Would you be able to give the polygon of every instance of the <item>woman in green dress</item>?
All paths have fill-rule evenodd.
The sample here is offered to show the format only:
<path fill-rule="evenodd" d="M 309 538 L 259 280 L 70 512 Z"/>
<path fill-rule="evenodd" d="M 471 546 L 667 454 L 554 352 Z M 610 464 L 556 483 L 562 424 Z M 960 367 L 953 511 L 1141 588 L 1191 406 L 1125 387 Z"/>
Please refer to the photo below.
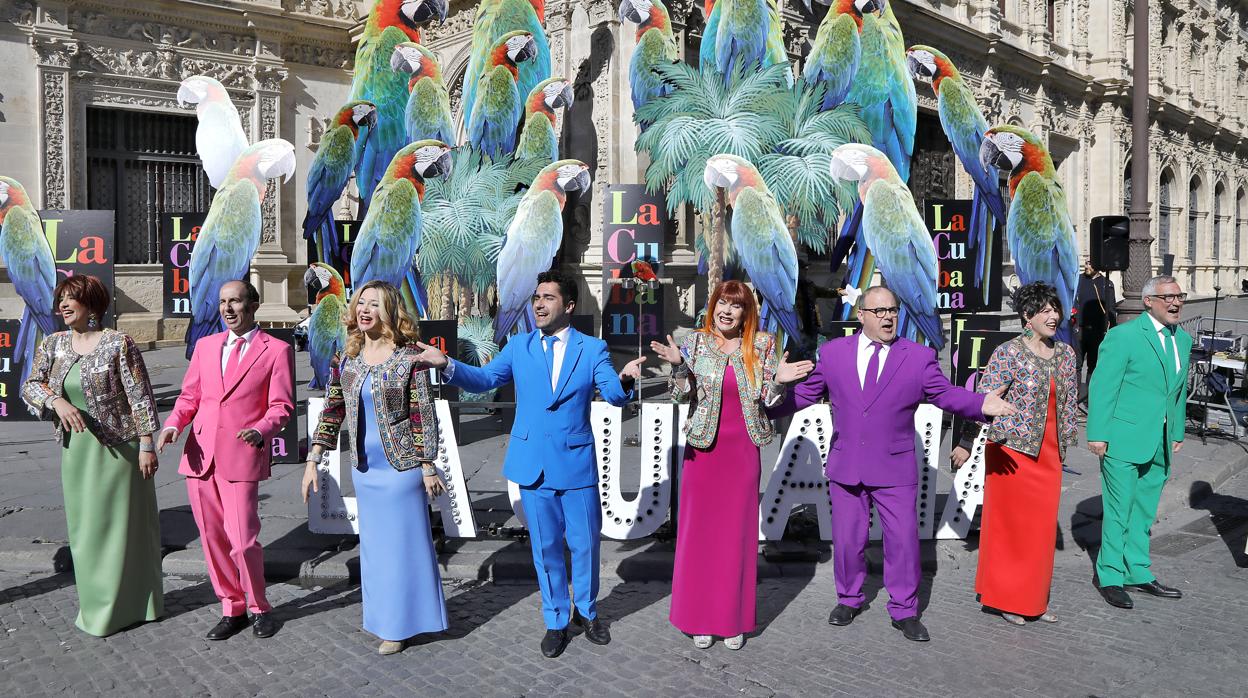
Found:
<path fill-rule="evenodd" d="M 37 351 L 31 373 L 22 388 L 22 398 L 36 415 L 54 419 L 57 440 L 62 444 L 62 479 L 69 538 L 80 608 L 75 625 L 89 634 L 103 637 L 140 622 L 156 620 L 163 614 L 160 537 L 153 477 L 158 465 L 151 434 L 158 429 L 157 408 L 142 357 L 130 336 L 101 326 L 100 320 L 109 303 L 109 293 L 97 278 L 77 274 L 62 281 L 54 291 L 58 310 L 70 330 L 47 336 Z"/>

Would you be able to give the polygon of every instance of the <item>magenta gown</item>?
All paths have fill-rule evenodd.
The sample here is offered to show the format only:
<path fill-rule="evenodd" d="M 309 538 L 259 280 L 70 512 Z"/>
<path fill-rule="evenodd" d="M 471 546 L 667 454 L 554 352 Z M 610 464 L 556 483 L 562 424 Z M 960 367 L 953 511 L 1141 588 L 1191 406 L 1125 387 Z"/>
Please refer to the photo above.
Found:
<path fill-rule="evenodd" d="M 759 514 L 760 452 L 747 432 L 733 367 L 728 363 L 725 372 L 717 436 L 707 451 L 687 446 L 680 480 L 678 526 L 669 622 L 686 634 L 731 637 L 755 630 L 757 558 Z"/>

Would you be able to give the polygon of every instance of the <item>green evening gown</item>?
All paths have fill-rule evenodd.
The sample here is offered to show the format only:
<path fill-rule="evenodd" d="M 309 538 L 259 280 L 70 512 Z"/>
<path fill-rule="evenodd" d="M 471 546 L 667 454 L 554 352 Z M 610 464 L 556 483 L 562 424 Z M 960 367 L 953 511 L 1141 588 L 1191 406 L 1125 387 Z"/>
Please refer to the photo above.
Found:
<path fill-rule="evenodd" d="M 77 435 L 67 430 L 62 452 L 62 479 L 69 538 L 80 608 L 75 625 L 87 633 L 103 637 L 140 622 L 156 620 L 163 614 L 160 538 L 154 480 L 142 478 L 138 468 L 138 440 L 110 447 L 100 443 L 89 431 Z M 75 364 L 66 377 L 62 395 L 81 412 L 84 420 L 90 422 L 81 385 L 80 364 Z"/>

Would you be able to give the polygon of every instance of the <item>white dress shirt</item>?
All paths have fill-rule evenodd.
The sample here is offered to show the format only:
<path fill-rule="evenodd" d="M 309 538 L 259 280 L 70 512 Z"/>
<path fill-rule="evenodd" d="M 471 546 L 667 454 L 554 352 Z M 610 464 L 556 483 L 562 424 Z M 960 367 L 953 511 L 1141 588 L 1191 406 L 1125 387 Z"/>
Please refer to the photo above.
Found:
<path fill-rule="evenodd" d="M 227 369 L 228 362 L 234 348 L 234 344 L 240 341 L 244 342 L 240 354 L 240 360 L 246 354 L 253 342 L 256 334 L 260 330 L 258 325 L 247 332 L 240 336 L 230 331 L 222 350 L 221 363 L 221 367 L 222 377 L 224 377 Z"/>
<path fill-rule="evenodd" d="M 552 390 L 557 389 L 559 376 L 564 355 L 566 351 L 567 341 L 570 334 L 570 326 L 564 328 L 553 335 L 556 339 L 551 349 L 553 352 L 553 369 L 551 379 L 551 384 Z M 546 335 L 539 335 L 539 338 L 542 342 L 542 351 L 544 358 L 546 349 L 545 344 Z"/>
<path fill-rule="evenodd" d="M 860 388 L 864 388 L 867 368 L 873 352 L 872 341 L 862 332 L 858 332 L 857 366 Z M 876 378 L 877 382 L 882 373 L 891 344 L 884 343 L 880 346 Z"/>
<path fill-rule="evenodd" d="M 1147 314 L 1154 326 L 1164 354 L 1172 354 L 1175 364 L 1175 373 L 1181 372 L 1181 360 L 1178 354 L 1177 345 L 1177 338 L 1171 334 L 1171 328 L 1161 323 L 1151 314 Z M 1171 342 L 1173 342 L 1173 351 L 1171 348 Z"/>

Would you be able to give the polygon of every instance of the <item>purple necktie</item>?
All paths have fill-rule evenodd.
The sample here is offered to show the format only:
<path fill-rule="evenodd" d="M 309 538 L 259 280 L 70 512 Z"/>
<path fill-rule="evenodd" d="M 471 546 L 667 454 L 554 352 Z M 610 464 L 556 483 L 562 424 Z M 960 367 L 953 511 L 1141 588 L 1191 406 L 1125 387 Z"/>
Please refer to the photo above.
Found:
<path fill-rule="evenodd" d="M 864 394 L 869 394 L 874 391 L 878 381 L 879 367 L 879 357 L 880 351 L 883 345 L 879 342 L 871 342 L 873 350 L 866 369 L 866 373 L 863 385 L 863 390 Z"/>

